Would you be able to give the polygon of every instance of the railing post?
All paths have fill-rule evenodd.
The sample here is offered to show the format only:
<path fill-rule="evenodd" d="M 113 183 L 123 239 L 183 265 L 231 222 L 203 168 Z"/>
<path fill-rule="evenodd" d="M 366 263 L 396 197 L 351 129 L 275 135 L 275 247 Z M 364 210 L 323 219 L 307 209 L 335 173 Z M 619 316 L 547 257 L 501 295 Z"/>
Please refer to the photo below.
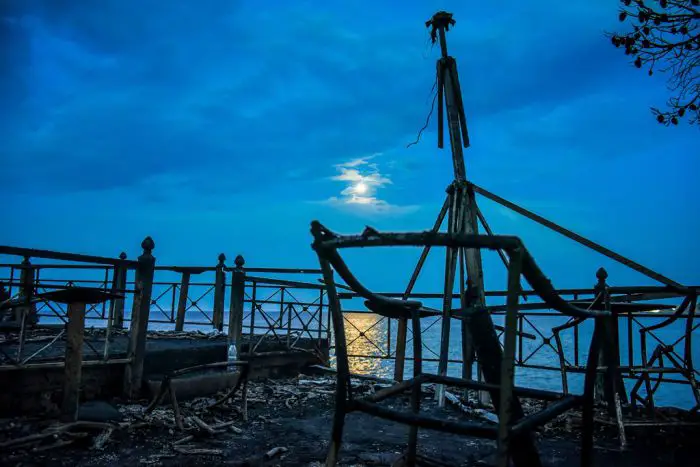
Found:
<path fill-rule="evenodd" d="M 153 280 L 156 260 L 152 254 L 155 244 L 151 237 L 146 237 L 142 243 L 143 253 L 138 259 L 135 281 L 135 288 L 130 327 L 129 339 L 127 356 L 130 360 L 126 367 L 124 381 L 124 391 L 127 398 L 135 398 L 141 390 L 148 324 L 152 295 Z"/>
<path fill-rule="evenodd" d="M 110 353 L 110 340 L 112 329 L 119 323 L 119 328 L 123 328 L 124 299 L 122 298 L 126 282 L 126 266 L 123 264 L 114 265 L 113 277 L 111 291 L 112 295 L 119 295 L 120 298 L 111 297 L 109 307 L 103 353 L 103 360 L 108 360 Z M 122 252 L 119 257 L 122 261 L 126 259 L 126 253 Z"/>
<path fill-rule="evenodd" d="M 319 301 L 318 324 L 318 343 L 319 347 L 321 346 L 322 338 L 323 319 L 324 299 L 324 290 L 322 287 L 319 291 Z M 389 329 L 391 326 L 391 320 L 389 320 L 388 323 Z M 389 346 L 389 355 L 391 355 L 391 350 Z M 390 342 L 390 338 L 389 341 Z"/>
<path fill-rule="evenodd" d="M 597 283 L 594 287 L 595 293 L 595 301 L 598 309 L 604 309 L 605 305 L 605 298 L 607 294 L 607 287 L 606 280 L 608 276 L 607 271 L 601 267 L 596 272 Z M 607 352 L 608 342 L 606 338 L 608 334 L 609 322 L 603 318 L 600 321 L 600 331 L 602 335 L 601 343 L 598 347 L 597 365 L 599 368 L 605 366 Z M 597 404 L 607 399 L 606 384 L 607 382 L 606 373 L 599 369 L 596 374 L 594 389 L 594 398 Z"/>
<path fill-rule="evenodd" d="M 226 280 L 225 263 L 226 258 L 224 253 L 221 253 L 218 257 L 218 263 L 216 267 L 214 293 L 214 307 L 212 320 L 214 329 L 219 331 L 223 331 L 224 309 Z"/>
<path fill-rule="evenodd" d="M 626 404 L 627 400 L 626 391 L 619 370 L 620 362 L 618 316 L 612 309 L 608 285 L 606 281 L 608 274 L 604 268 L 600 268 L 596 274 L 598 280 L 595 289 L 601 309 L 611 312 L 612 316 L 601 318 L 601 343 L 598 354 L 598 367 L 604 367 L 606 371 L 598 371 L 596 376 L 595 391 L 595 398 L 597 402 L 606 401 L 612 416 L 616 406 L 621 401 Z"/>
<path fill-rule="evenodd" d="M 124 298 L 111 299 L 111 304 L 112 310 L 110 314 L 111 318 L 112 328 L 124 329 L 124 314 L 125 302 Z M 124 263 L 115 268 L 113 285 L 114 289 L 113 291 L 119 295 L 124 295 L 124 290 L 126 289 L 127 267 Z M 126 260 L 127 256 L 125 252 L 121 252 L 119 256 L 120 260 Z"/>
<path fill-rule="evenodd" d="M 20 295 L 26 300 L 27 308 L 19 307 L 17 309 L 24 313 L 26 313 L 22 319 L 22 324 L 36 324 L 38 321 L 36 306 L 34 303 L 29 303 L 35 294 L 35 270 L 28 256 L 25 256 L 21 264 L 22 268 L 20 274 Z"/>
<path fill-rule="evenodd" d="M 20 282 L 20 295 L 24 297 L 29 297 L 30 299 L 33 295 L 34 285 L 34 270 L 29 257 L 26 255 L 21 263 Z"/>
<path fill-rule="evenodd" d="M 237 355 L 241 356 L 241 344 L 245 296 L 245 278 L 246 274 L 243 268 L 246 260 L 239 254 L 235 259 L 235 268 L 232 272 L 232 280 L 228 335 L 229 339 L 229 345 L 236 345 Z"/>
<path fill-rule="evenodd" d="M 618 319 L 617 313 L 613 313 L 609 290 L 606 280 L 608 275 L 604 268 L 600 268 L 597 272 L 596 296 L 598 297 L 603 309 L 611 313 L 610 316 L 598 318 L 601 336 L 599 336 L 600 342 L 597 360 L 598 367 L 604 367 L 606 371 L 597 371 L 594 389 L 594 397 L 598 402 L 605 401 L 607 405 L 607 411 L 611 418 L 616 421 L 618 429 L 621 448 L 625 450 L 626 442 L 626 436 L 622 413 L 621 402 L 627 402 L 627 395 L 619 368 L 620 364 Z"/>
<path fill-rule="evenodd" d="M 183 331 L 185 322 L 187 306 L 187 302 L 189 294 L 189 285 L 191 274 L 188 270 L 182 273 L 180 289 L 175 327 L 175 331 L 179 332 Z"/>

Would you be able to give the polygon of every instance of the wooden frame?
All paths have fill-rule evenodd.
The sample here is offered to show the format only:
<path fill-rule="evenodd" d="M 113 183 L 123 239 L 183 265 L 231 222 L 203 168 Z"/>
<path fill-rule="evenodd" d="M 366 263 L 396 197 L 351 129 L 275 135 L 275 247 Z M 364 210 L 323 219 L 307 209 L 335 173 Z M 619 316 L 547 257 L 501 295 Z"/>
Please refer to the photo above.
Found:
<path fill-rule="evenodd" d="M 340 236 L 314 220 L 311 229 L 314 240 L 313 247 L 318 256 L 328 294 L 335 338 L 337 369 L 336 405 L 326 466 L 337 465 L 346 414 L 359 411 L 410 426 L 405 461 L 406 465 L 416 465 L 421 459 L 417 451 L 418 428 L 422 428 L 498 440 L 498 466 L 508 466 L 511 458 L 516 466 L 541 466 L 531 434 L 532 430 L 576 406 L 583 406 L 584 429 L 582 439 L 581 465 L 591 465 L 593 426 L 593 386 L 598 362 L 594 357 L 601 342 L 603 318 L 610 316 L 610 312 L 584 310 L 561 299 L 519 239 L 511 236 L 489 236 L 470 234 L 448 234 L 433 232 L 409 233 L 381 233 L 369 228 L 360 236 Z M 373 293 L 363 286 L 350 271 L 337 250 L 345 247 L 408 246 L 500 249 L 509 255 L 507 308 L 503 352 L 488 312 L 479 309 L 455 310 L 455 315 L 468 316 L 471 329 L 485 336 L 477 347 L 484 367 L 485 383 L 465 379 L 422 373 L 421 317 L 438 315 L 442 312 L 423 307 L 418 301 L 399 300 Z M 557 393 L 526 388 L 515 387 L 513 378 L 521 275 L 525 277 L 536 292 L 554 309 L 569 316 L 595 318 L 596 324 L 587 368 L 584 394 L 563 396 Z M 414 373 L 412 378 L 394 385 L 365 398 L 355 398 L 352 392 L 343 318 L 333 270 L 351 289 L 363 298 L 368 309 L 385 317 L 410 319 L 413 327 Z M 500 420 L 496 427 L 474 422 L 455 422 L 420 414 L 421 386 L 427 382 L 489 391 Z M 378 402 L 411 390 L 411 412 L 401 412 L 381 406 Z M 546 409 L 524 417 L 518 396 L 551 401 Z"/>

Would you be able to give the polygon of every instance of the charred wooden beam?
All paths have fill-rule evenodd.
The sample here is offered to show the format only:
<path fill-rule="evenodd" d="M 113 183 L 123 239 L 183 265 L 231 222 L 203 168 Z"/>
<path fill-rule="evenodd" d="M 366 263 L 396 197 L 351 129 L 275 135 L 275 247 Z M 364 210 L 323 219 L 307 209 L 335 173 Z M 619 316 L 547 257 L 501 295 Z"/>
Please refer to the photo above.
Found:
<path fill-rule="evenodd" d="M 60 252 L 49 250 L 26 248 L 8 246 L 0 245 L 0 255 L 22 256 L 28 258 L 35 258 L 50 259 L 62 261 L 73 261 L 87 263 L 95 263 L 105 265 L 125 265 L 132 268 L 137 267 L 137 262 L 132 260 L 127 260 L 90 255 Z"/>
<path fill-rule="evenodd" d="M 533 430 L 535 428 L 543 425 L 569 410 L 580 404 L 582 400 L 580 396 L 569 395 L 549 405 L 544 409 L 520 420 L 511 427 L 510 432 L 515 435 Z"/>
<path fill-rule="evenodd" d="M 497 391 L 500 387 L 496 384 L 492 384 L 484 382 L 463 380 L 465 379 L 446 376 L 434 375 L 423 375 L 424 382 L 430 382 L 441 383 L 450 386 L 472 389 L 479 389 L 489 391 Z M 548 401 L 555 401 L 562 398 L 562 394 L 556 392 L 530 388 L 516 387 L 512 388 L 515 395 L 522 397 Z"/>
<path fill-rule="evenodd" d="M 476 185 L 471 184 L 475 192 L 532 220 L 603 255 L 666 285 L 677 288 L 683 288 L 682 285 L 642 265 L 592 241 L 561 226 L 496 195 Z"/>
<path fill-rule="evenodd" d="M 456 422 L 423 415 L 416 415 L 412 413 L 406 413 L 400 412 L 361 400 L 355 400 L 350 403 L 354 409 L 392 421 L 408 425 L 416 425 L 423 428 L 431 429 L 449 433 L 473 436 L 489 439 L 497 439 L 497 430 L 495 426 L 482 423 Z"/>

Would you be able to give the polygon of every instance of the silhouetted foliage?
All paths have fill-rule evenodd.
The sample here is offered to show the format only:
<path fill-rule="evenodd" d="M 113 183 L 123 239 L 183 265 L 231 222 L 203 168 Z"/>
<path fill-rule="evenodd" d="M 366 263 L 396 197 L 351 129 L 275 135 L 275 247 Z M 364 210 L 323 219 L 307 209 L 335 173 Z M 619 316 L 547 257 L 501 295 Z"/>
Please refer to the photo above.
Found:
<path fill-rule="evenodd" d="M 621 22 L 630 21 L 633 25 L 633 29 L 626 33 L 611 34 L 612 45 L 624 50 L 625 54 L 634 57 L 634 66 L 647 69 L 650 76 L 657 70 L 670 73 L 669 88 L 674 94 L 667 103 L 667 108 L 664 112 L 656 108 L 651 108 L 658 122 L 667 125 L 677 125 L 680 118 L 687 117 L 691 124 L 700 124 L 700 77 L 698 73 L 700 62 L 700 0 L 659 0 L 655 1 L 633 0 L 621 0 L 622 6 L 618 17 Z"/>

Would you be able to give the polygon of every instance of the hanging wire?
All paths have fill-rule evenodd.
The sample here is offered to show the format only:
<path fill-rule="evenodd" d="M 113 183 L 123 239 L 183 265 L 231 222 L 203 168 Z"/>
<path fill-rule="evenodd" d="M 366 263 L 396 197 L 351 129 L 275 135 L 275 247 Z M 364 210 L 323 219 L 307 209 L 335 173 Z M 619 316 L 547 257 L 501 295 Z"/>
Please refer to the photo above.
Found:
<path fill-rule="evenodd" d="M 407 148 L 412 146 L 418 144 L 421 138 L 423 132 L 427 129 L 434 110 L 438 95 L 437 91 L 438 81 L 438 76 L 436 72 L 435 80 L 431 89 L 430 95 L 433 95 L 431 106 L 424 125 L 418 132 L 416 140 L 406 145 Z"/>

